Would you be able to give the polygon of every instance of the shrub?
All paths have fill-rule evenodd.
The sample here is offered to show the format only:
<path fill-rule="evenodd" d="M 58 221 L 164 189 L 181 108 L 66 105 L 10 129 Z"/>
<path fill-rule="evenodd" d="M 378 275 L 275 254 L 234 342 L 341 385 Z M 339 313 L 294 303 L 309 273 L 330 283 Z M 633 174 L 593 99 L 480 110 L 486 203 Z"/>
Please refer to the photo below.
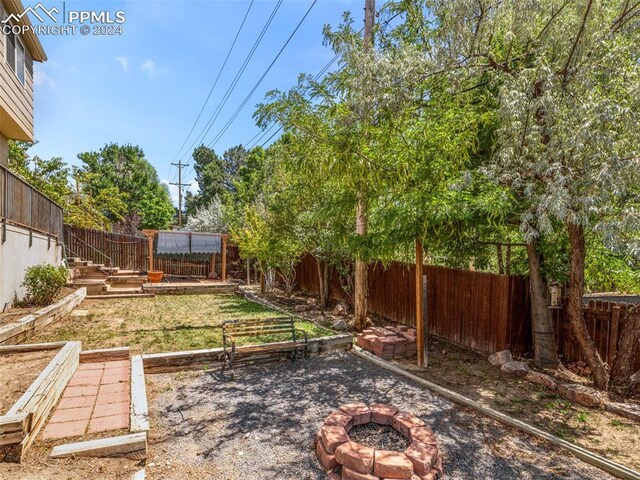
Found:
<path fill-rule="evenodd" d="M 47 305 L 51 303 L 65 285 L 68 277 L 68 271 L 66 267 L 62 266 L 56 267 L 49 264 L 43 264 L 29 267 L 26 272 L 23 284 L 27 291 L 27 302 L 37 305 Z"/>

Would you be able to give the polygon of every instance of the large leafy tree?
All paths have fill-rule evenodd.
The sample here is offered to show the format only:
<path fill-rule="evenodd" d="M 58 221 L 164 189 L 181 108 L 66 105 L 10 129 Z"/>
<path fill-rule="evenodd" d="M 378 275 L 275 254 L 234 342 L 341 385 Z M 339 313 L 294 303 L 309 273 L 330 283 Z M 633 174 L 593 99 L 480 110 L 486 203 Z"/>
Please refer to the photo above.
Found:
<path fill-rule="evenodd" d="M 90 195 L 96 195 L 110 188 L 114 187 L 124 194 L 129 213 L 135 211 L 141 218 L 141 228 L 167 229 L 173 218 L 174 210 L 167 187 L 160 182 L 156 170 L 145 157 L 143 150 L 139 146 L 129 145 L 120 145 L 113 143 L 105 145 L 100 151 L 79 153 L 78 157 L 83 163 L 81 170 L 86 176 L 86 180 L 83 186 L 83 192 Z M 114 221 L 119 219 L 109 217 Z"/>
<path fill-rule="evenodd" d="M 484 170 L 488 176 L 511 191 L 520 205 L 520 228 L 532 254 L 539 239 L 562 229 L 570 244 L 569 295 L 568 316 L 577 339 L 593 372 L 596 386 L 606 389 L 609 379 L 608 370 L 587 331 L 582 312 L 588 231 L 599 231 L 608 248 L 618 250 L 628 247 L 637 253 L 637 244 L 622 241 L 634 237 L 623 233 L 638 225 L 634 187 L 638 181 L 640 157 L 637 134 L 640 123 L 640 51 L 639 4 L 621 1 L 575 2 L 551 0 L 525 4 L 513 1 L 428 2 L 439 23 L 442 54 L 451 81 L 470 79 L 475 82 L 487 82 L 495 89 L 499 115 L 496 151 Z M 532 272 L 533 294 L 541 297 L 544 285 L 536 283 L 539 277 Z M 552 336 L 552 330 L 543 327 L 542 334 Z"/>
<path fill-rule="evenodd" d="M 9 168 L 63 207 L 64 221 L 72 225 L 88 228 L 108 230 L 114 220 L 120 221 L 127 212 L 127 206 L 124 200 L 125 196 L 121 193 L 117 187 L 109 187 L 92 194 L 85 193 L 83 187 L 88 181 L 91 175 L 70 167 L 63 162 L 61 158 L 55 157 L 49 160 L 42 159 L 38 156 L 30 157 L 27 152 L 31 144 L 24 142 L 10 142 Z"/>
<path fill-rule="evenodd" d="M 202 144 L 194 150 L 192 156 L 193 166 L 199 191 L 195 194 L 189 194 L 186 198 L 186 210 L 187 216 L 193 215 L 197 209 L 208 205 L 217 198 L 220 198 L 225 190 L 225 173 L 223 159 L 216 154 L 214 150 Z"/>

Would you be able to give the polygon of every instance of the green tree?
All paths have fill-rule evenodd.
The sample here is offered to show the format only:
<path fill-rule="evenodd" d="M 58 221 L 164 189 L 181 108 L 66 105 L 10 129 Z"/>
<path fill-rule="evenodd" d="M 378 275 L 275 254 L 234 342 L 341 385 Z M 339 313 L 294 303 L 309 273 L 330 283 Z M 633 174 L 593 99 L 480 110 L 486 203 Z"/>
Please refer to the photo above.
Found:
<path fill-rule="evenodd" d="M 90 175 L 86 177 L 86 181 L 83 186 L 84 193 L 96 195 L 109 188 L 115 187 L 124 194 L 129 213 L 135 211 L 141 216 L 141 228 L 151 228 L 160 229 L 167 228 L 173 219 L 174 209 L 167 187 L 160 183 L 156 170 L 145 157 L 143 151 L 140 147 L 132 145 L 120 145 L 113 143 L 108 144 L 97 152 L 87 152 L 79 154 L 78 158 L 83 162 L 82 172 Z M 118 220 L 111 215 L 110 219 L 114 221 Z"/>
<path fill-rule="evenodd" d="M 550 0 L 526 5 L 512 0 L 503 2 L 463 2 L 454 7 L 447 1 L 430 2 L 432 14 L 438 19 L 440 39 L 450 79 L 471 78 L 473 82 L 488 82 L 495 90 L 499 116 L 495 154 L 484 169 L 488 176 L 511 191 L 521 206 L 520 227 L 531 251 L 541 237 L 563 229 L 569 241 L 569 294 L 568 317 L 577 340 L 593 372 L 595 385 L 606 390 L 609 379 L 608 370 L 588 333 L 582 311 L 588 231 L 600 231 L 609 248 L 620 249 L 627 231 L 638 226 L 637 201 L 630 195 L 638 181 L 640 157 L 637 135 L 640 122 L 638 46 L 640 42 L 639 5 L 623 1 L 573 2 Z M 538 276 L 531 272 L 535 290 Z M 552 336 L 552 330 L 544 328 L 545 335 Z M 636 243 L 628 245 L 637 254 Z"/>
<path fill-rule="evenodd" d="M 225 190 L 225 176 L 223 160 L 216 154 L 214 150 L 204 145 L 201 145 L 193 151 L 192 157 L 194 170 L 199 190 L 196 194 L 188 194 L 185 198 L 185 209 L 187 216 L 193 215 L 197 209 L 208 205 L 216 198 L 220 198 Z"/>

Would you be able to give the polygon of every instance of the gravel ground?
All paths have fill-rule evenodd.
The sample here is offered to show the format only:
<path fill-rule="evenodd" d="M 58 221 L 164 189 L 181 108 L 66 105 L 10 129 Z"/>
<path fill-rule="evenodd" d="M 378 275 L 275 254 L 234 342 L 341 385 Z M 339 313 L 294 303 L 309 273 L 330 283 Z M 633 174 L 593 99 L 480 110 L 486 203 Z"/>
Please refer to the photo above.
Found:
<path fill-rule="evenodd" d="M 153 375 L 147 376 L 152 427 L 147 471 L 150 479 L 183 479 L 188 478 L 226 480 L 253 479 L 327 479 L 317 464 L 313 450 L 313 439 L 325 416 L 343 403 L 361 401 L 387 403 L 412 412 L 432 426 L 443 450 L 445 479 L 608 479 L 613 477 L 576 459 L 544 442 L 452 403 L 409 381 L 349 353 L 341 353 L 293 363 L 287 362 L 237 369 L 235 381 L 226 380 L 216 371 Z"/>

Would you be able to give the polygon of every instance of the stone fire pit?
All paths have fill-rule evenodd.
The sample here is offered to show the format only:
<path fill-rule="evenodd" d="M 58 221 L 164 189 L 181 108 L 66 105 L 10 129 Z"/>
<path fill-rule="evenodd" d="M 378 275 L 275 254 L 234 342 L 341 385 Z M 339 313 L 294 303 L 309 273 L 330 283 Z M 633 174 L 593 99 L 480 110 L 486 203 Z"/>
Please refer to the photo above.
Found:
<path fill-rule="evenodd" d="M 385 479 L 422 480 L 436 480 L 443 474 L 441 454 L 435 437 L 431 428 L 418 418 L 407 412 L 399 411 L 394 405 L 353 403 L 344 405 L 326 417 L 323 425 L 316 436 L 316 454 L 321 465 L 332 480 L 378 480 Z M 355 427 L 371 423 L 390 427 L 403 436 L 404 444 L 409 446 L 403 451 L 387 450 L 365 445 L 351 440 L 349 433 Z M 357 436 L 362 436 L 362 430 Z"/>

